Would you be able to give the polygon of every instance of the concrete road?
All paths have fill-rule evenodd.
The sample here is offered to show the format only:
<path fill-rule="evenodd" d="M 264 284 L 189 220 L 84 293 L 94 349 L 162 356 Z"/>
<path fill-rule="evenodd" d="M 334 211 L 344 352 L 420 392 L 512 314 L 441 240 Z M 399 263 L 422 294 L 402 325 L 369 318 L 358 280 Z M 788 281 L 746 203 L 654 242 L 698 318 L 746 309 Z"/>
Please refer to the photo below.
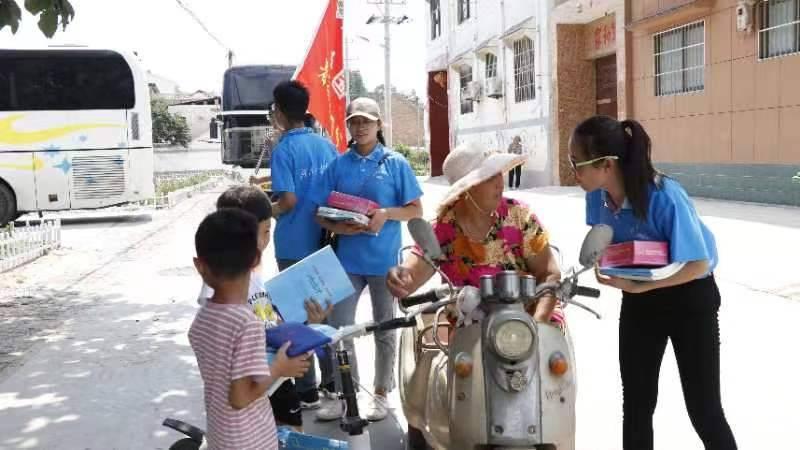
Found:
<path fill-rule="evenodd" d="M 205 213 L 211 210 L 217 192 L 193 197 L 174 209 L 108 223 L 74 223 L 64 228 L 65 248 L 0 277 L 0 358 L 0 427 L 0 449 L 165 449 L 177 435 L 159 426 L 163 417 L 171 416 L 203 424 L 201 382 L 185 335 L 195 312 L 199 280 L 191 264 L 194 230 Z M 800 341 L 800 283 L 793 262 L 800 236 L 800 210 L 698 200 L 699 209 L 719 240 L 721 262 L 717 275 L 724 299 L 720 315 L 724 406 L 741 449 L 795 449 L 800 436 L 800 390 L 794 385 L 800 377 L 800 365 L 791 344 Z M 617 364 L 617 321 L 619 294 L 603 287 L 603 297 L 593 302 L 605 317 L 598 321 L 578 310 L 567 309 L 579 365 L 578 450 L 621 449 L 621 393 Z M 576 260 L 584 228 L 582 194 L 574 189 L 546 188 L 534 192 L 516 191 L 508 195 L 525 199 L 534 209 L 563 251 L 566 265 Z M 702 449 L 685 414 L 674 358 L 669 350 L 662 367 L 661 394 L 655 420 L 656 449 Z M 373 447 L 388 450 L 403 448 L 396 424 L 389 420 L 372 427 Z M 365 384 L 372 380 L 372 340 L 366 337 L 357 342 Z M 425 208 L 430 216 L 446 188 L 437 180 L 425 184 Z M 370 319 L 369 302 L 362 300 L 358 320 Z M 331 431 L 336 425 L 308 424 L 309 432 Z M 265 258 L 268 273 L 275 270 L 270 246 Z"/>

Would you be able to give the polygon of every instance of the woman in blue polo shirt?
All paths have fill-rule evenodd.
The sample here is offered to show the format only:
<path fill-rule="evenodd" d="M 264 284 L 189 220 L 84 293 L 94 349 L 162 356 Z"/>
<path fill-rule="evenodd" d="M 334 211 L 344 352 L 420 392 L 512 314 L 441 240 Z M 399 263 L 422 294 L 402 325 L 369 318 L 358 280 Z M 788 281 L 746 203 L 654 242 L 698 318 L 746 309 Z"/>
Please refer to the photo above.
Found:
<path fill-rule="evenodd" d="M 378 322 L 394 318 L 394 301 L 386 286 L 386 274 L 397 262 L 397 255 L 401 245 L 401 222 L 422 216 L 421 196 L 422 191 L 409 164 L 402 155 L 384 147 L 379 108 L 374 99 L 358 98 L 348 105 L 346 120 L 352 140 L 349 150 L 329 165 L 313 196 L 313 201 L 318 205 L 325 205 L 330 192 L 336 191 L 369 199 L 377 203 L 379 208 L 370 212 L 370 223 L 367 227 L 321 220 L 322 226 L 338 235 L 336 253 L 357 291 L 352 297 L 336 304 L 328 319 L 330 326 L 339 327 L 354 324 L 357 301 L 364 289 L 369 286 L 374 321 Z M 394 388 L 395 335 L 393 331 L 375 333 L 375 398 L 367 408 L 366 417 L 370 420 L 383 420 L 387 413 L 386 395 Z M 342 415 L 341 401 L 326 403 L 316 414 L 320 420 L 336 420 Z M 329 387 L 334 378 L 333 361 L 320 361 L 323 374 L 323 386 Z M 345 343 L 351 355 L 352 372 L 357 379 L 356 359 L 351 341 Z"/>
<path fill-rule="evenodd" d="M 607 224 L 614 229 L 614 243 L 636 240 L 669 242 L 670 261 L 686 263 L 674 276 L 659 281 L 639 282 L 597 274 L 600 283 L 620 289 L 623 297 L 619 324 L 619 358 L 623 389 L 623 449 L 628 450 L 653 450 L 652 416 L 656 407 L 659 371 L 667 341 L 671 339 L 679 370 L 686 404 L 692 424 L 707 449 L 731 450 L 737 447 L 721 406 L 718 308 L 720 304 L 720 296 L 713 274 L 718 258 L 714 236 L 700 219 L 688 195 L 678 182 L 659 173 L 652 165 L 650 138 L 640 124 L 632 120 L 620 121 L 604 116 L 595 116 L 576 127 L 570 142 L 570 161 L 578 182 L 587 193 L 586 220 L 588 225 Z"/>

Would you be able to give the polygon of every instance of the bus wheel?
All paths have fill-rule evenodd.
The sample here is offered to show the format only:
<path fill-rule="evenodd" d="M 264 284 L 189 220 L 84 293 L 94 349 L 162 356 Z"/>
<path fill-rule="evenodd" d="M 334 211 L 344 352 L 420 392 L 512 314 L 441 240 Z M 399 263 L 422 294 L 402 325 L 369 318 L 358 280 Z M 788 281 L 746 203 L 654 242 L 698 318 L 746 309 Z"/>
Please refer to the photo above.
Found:
<path fill-rule="evenodd" d="M 0 226 L 4 226 L 18 217 L 16 207 L 16 199 L 12 190 L 4 183 L 0 181 Z"/>

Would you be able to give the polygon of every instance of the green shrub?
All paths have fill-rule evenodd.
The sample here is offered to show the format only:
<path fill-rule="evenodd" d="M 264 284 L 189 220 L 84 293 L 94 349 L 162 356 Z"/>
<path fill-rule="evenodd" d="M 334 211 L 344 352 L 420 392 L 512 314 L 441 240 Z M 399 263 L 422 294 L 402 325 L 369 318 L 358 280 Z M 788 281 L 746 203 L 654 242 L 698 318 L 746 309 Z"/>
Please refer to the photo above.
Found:
<path fill-rule="evenodd" d="M 212 177 L 207 174 L 198 174 L 183 178 L 169 179 L 160 181 L 156 187 L 156 192 L 157 196 L 162 196 L 175 191 L 202 183 L 210 179 Z"/>

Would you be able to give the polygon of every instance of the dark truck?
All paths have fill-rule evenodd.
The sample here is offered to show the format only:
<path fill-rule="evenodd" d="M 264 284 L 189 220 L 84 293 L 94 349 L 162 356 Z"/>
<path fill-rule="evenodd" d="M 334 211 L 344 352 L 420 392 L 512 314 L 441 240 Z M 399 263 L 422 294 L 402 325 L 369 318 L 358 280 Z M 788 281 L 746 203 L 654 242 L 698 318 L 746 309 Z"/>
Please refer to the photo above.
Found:
<path fill-rule="evenodd" d="M 222 110 L 217 121 L 212 122 L 212 136 L 217 126 L 221 134 L 221 158 L 223 164 L 251 168 L 255 167 L 262 152 L 266 149 L 260 167 L 269 167 L 270 153 L 276 142 L 276 135 L 272 122 L 272 115 L 270 108 L 273 102 L 273 89 L 279 82 L 290 80 L 295 71 L 295 66 L 281 65 L 247 65 L 230 67 L 224 74 L 222 96 Z"/>

